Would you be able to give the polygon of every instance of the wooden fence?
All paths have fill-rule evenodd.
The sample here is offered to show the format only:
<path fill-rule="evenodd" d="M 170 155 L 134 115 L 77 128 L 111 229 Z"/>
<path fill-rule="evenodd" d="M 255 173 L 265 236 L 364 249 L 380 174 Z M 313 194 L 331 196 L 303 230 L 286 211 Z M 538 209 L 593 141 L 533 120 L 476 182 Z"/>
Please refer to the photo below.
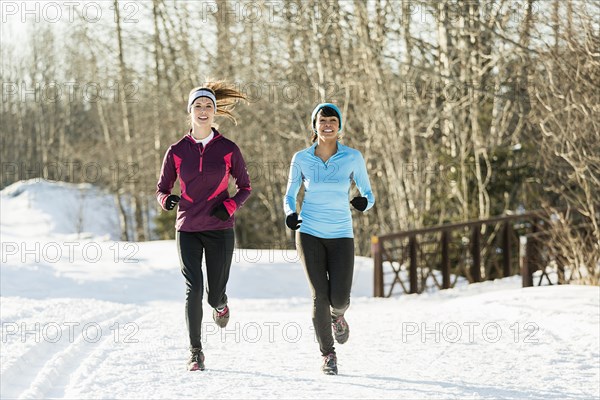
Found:
<path fill-rule="evenodd" d="M 534 272 L 541 270 L 538 286 L 543 278 L 550 279 L 543 265 L 543 250 L 544 230 L 547 225 L 547 214 L 541 211 L 495 217 L 489 219 L 450 224 L 372 237 L 372 256 L 374 260 L 374 297 L 391 297 L 397 287 L 405 293 L 421 293 L 429 288 L 447 289 L 454 287 L 458 280 L 465 280 L 471 283 L 521 274 L 524 286 L 532 286 L 534 282 Z"/>

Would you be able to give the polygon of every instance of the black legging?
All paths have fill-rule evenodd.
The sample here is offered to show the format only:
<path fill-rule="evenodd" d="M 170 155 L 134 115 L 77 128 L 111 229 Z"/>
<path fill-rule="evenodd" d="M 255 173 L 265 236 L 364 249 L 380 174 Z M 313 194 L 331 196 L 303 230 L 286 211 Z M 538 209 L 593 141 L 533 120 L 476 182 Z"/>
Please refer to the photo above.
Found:
<path fill-rule="evenodd" d="M 222 307 L 227 304 L 226 286 L 229 276 L 235 240 L 233 229 L 196 232 L 177 232 L 176 236 L 181 267 L 182 272 L 186 281 L 186 320 L 190 342 L 190 348 L 202 348 L 201 339 L 201 326 L 203 314 L 202 308 L 203 288 L 202 257 L 205 251 L 207 282 L 207 292 L 209 305 L 214 308 Z"/>
<path fill-rule="evenodd" d="M 349 306 L 354 266 L 354 243 L 352 238 L 323 239 L 304 233 L 296 232 L 296 246 L 305 268 L 313 296 L 313 323 L 321 352 L 324 356 L 335 351 L 332 330 L 332 317 L 342 316 Z"/>

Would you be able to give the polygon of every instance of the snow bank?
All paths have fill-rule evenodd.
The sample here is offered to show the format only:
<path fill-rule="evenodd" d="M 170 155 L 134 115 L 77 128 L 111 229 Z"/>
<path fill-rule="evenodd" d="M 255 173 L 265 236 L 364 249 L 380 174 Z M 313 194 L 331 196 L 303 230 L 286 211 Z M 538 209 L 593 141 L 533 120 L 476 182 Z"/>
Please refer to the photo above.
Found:
<path fill-rule="evenodd" d="M 39 179 L 30 180 L 17 182 L 5 188 L 0 192 L 2 227 L 4 234 L 13 236 L 26 237 L 50 236 L 56 234 L 66 234 L 76 238 L 102 237 L 115 240 L 119 238 L 120 234 L 118 215 L 112 196 L 90 184 L 76 184 L 60 182 L 55 182 Z"/>

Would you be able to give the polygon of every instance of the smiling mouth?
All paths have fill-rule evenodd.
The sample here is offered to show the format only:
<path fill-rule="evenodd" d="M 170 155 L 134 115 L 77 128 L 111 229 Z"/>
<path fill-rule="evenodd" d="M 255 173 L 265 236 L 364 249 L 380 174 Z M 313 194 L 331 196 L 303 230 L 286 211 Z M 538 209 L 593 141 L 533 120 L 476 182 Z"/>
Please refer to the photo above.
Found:
<path fill-rule="evenodd" d="M 325 133 L 332 133 L 333 131 L 334 130 L 326 129 L 322 131 Z"/>
<path fill-rule="evenodd" d="M 203 120 L 208 120 L 208 117 L 198 117 L 198 119 L 202 120 L 205 121 Z"/>

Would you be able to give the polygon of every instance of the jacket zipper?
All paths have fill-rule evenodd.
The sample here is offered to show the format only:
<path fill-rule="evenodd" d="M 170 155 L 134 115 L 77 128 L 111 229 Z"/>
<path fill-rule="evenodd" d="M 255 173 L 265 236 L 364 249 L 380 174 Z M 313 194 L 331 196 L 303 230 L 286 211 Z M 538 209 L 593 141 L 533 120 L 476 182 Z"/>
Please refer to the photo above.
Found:
<path fill-rule="evenodd" d="M 200 154 L 200 159 L 199 172 L 202 172 L 203 168 L 203 150 L 200 150 L 200 144 L 198 144 L 198 150 Z"/>
<path fill-rule="evenodd" d="M 200 143 L 196 143 L 196 145 L 200 155 L 199 172 L 202 172 L 203 170 L 203 154 L 206 150 L 206 149 L 216 138 L 216 137 L 214 138 L 210 142 L 209 141 L 205 147 L 204 145 L 204 150 L 200 150 Z"/>

